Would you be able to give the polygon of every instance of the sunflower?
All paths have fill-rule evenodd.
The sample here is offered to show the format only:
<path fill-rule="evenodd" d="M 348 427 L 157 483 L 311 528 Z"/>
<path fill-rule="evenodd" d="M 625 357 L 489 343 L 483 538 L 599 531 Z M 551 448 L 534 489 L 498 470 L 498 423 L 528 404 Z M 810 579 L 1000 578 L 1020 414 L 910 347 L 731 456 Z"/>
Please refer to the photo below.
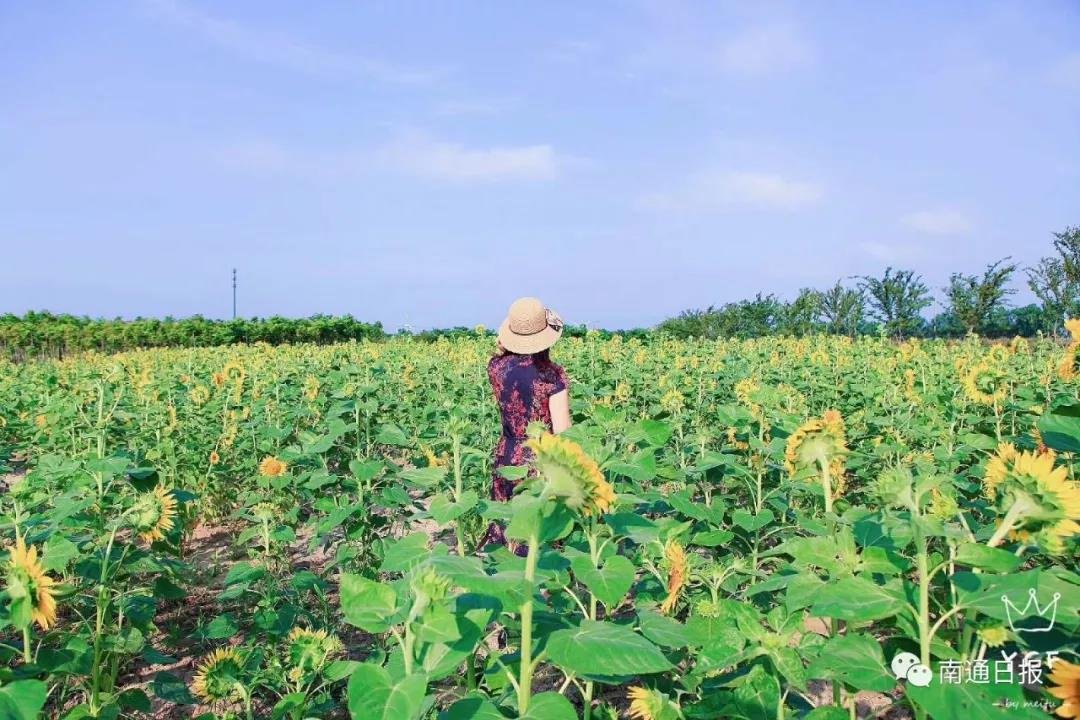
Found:
<path fill-rule="evenodd" d="M 210 398 L 210 393 L 206 386 L 202 385 L 197 385 L 192 387 L 188 394 L 191 401 L 195 406 L 200 406 L 206 403 Z"/>
<path fill-rule="evenodd" d="M 1055 710 L 1056 715 L 1065 718 L 1080 718 L 1080 666 L 1068 662 L 1057 658 L 1051 665 L 1051 671 L 1048 677 L 1056 686 L 1047 691 L 1053 696 L 1064 701 L 1062 705 Z"/>
<path fill-rule="evenodd" d="M 661 398 L 660 402 L 661 408 L 665 410 L 670 414 L 677 414 L 685 407 L 685 400 L 681 392 L 677 388 L 672 388 Z"/>
<path fill-rule="evenodd" d="M 916 375 L 915 371 L 909 368 L 904 371 L 904 394 L 907 400 L 914 405 L 922 404 L 922 398 L 920 397 L 916 388 Z"/>
<path fill-rule="evenodd" d="M 967 397 L 974 402 L 987 405 L 995 405 L 1004 400 L 1008 393 L 1007 375 L 1000 367 L 987 359 L 974 365 L 963 375 L 961 384 Z"/>
<path fill-rule="evenodd" d="M 303 392 L 305 398 L 309 401 L 315 401 L 318 397 L 321 388 L 321 384 L 317 378 L 313 375 L 308 375 L 304 381 Z"/>
<path fill-rule="evenodd" d="M 980 628 L 977 632 L 979 639 L 989 647 L 994 648 L 1002 646 L 1009 638 L 1009 633 L 1005 626 L 991 626 Z"/>
<path fill-rule="evenodd" d="M 987 463 L 983 485 L 984 494 L 1004 517 L 989 544 L 995 545 L 1012 532 L 1030 533 L 1030 539 L 1051 554 L 1061 554 L 1065 548 L 1065 540 L 1080 531 L 1080 486 L 1069 480 L 1067 467 L 1055 467 L 1056 455 L 1051 449 L 1044 452 L 1020 452 L 1010 443 L 1003 443 Z"/>
<path fill-rule="evenodd" d="M 562 498 L 569 509 L 580 511 L 586 516 L 606 513 L 614 504 L 617 497 L 612 486 L 607 482 L 597 464 L 579 445 L 570 440 L 551 434 L 545 434 L 527 441 L 527 446 L 535 453 L 534 465 L 546 481 L 545 492 L 552 496 Z"/>
<path fill-rule="evenodd" d="M 763 415 L 761 405 L 753 401 L 753 397 L 760 389 L 760 384 L 752 378 L 744 378 L 736 383 L 734 387 L 736 398 L 739 402 L 747 407 L 756 419 L 761 420 Z"/>
<path fill-rule="evenodd" d="M 1080 342 L 1080 318 L 1073 318 L 1065 321 L 1065 329 L 1070 333 L 1071 339 L 1075 342 Z"/>
<path fill-rule="evenodd" d="M 627 716 L 633 720 L 677 720 L 683 717 L 679 706 L 675 704 L 665 695 L 656 690 L 642 687 L 630 687 L 627 697 L 630 702 Z"/>
<path fill-rule="evenodd" d="M 268 456 L 261 461 L 259 465 L 259 473 L 265 477 L 275 477 L 284 475 L 287 470 L 287 464 L 274 456 Z"/>
<path fill-rule="evenodd" d="M 11 550 L 6 581 L 6 589 L 12 604 L 24 599 L 30 603 L 30 618 L 24 622 L 35 621 L 43 631 L 55 623 L 57 615 L 55 580 L 48 576 L 38 560 L 37 549 L 33 544 L 28 549 L 23 538 L 18 536 L 15 547 Z"/>
<path fill-rule="evenodd" d="M 959 507 L 955 497 L 952 494 L 944 493 L 938 488 L 932 488 L 931 493 L 930 514 L 937 519 L 944 521 L 948 521 L 954 518 L 959 511 Z"/>
<path fill-rule="evenodd" d="M 152 542 L 164 539 L 166 534 L 174 528 L 174 519 L 177 513 L 177 501 L 171 491 L 158 484 L 152 492 L 145 493 L 137 500 L 133 510 L 133 527 L 142 539 L 148 542 Z"/>
<path fill-rule="evenodd" d="M 1067 348 L 1057 368 L 1058 375 L 1062 380 L 1071 381 L 1077 376 L 1078 362 L 1080 358 L 1080 340 L 1074 340 Z M 1079 322 L 1075 320 L 1073 322 Z"/>
<path fill-rule="evenodd" d="M 220 456 L 216 450 L 213 450 L 209 455 L 209 464 L 212 466 L 219 464 L 220 460 Z"/>
<path fill-rule="evenodd" d="M 676 540 L 669 540 L 665 546 L 665 557 L 668 567 L 667 595 L 660 609 L 663 614 L 669 614 L 674 610 L 680 594 L 686 583 L 688 576 L 688 559 L 684 549 Z"/>
<path fill-rule="evenodd" d="M 267 502 L 261 502 L 251 507 L 252 515 L 260 522 L 268 523 L 274 519 L 281 511 L 275 504 Z"/>
<path fill-rule="evenodd" d="M 226 700 L 236 700 L 244 695 L 242 678 L 243 666 L 240 656 L 236 650 L 219 648 L 205 657 L 199 666 L 193 680 L 192 687 L 194 694 L 211 703 Z"/>
<path fill-rule="evenodd" d="M 831 510 L 833 500 L 842 493 L 844 485 L 843 477 L 847 452 L 844 423 L 841 414 L 835 410 L 828 410 L 819 418 L 811 418 L 796 430 L 788 439 L 785 452 L 785 466 L 792 476 L 808 468 L 814 468 L 819 472 L 827 510 Z"/>
<path fill-rule="evenodd" d="M 437 455 L 431 447 L 421 443 L 421 450 L 427 461 L 429 467 L 438 468 L 442 468 L 447 467 L 449 463 L 449 456 L 444 452 L 441 456 Z"/>
<path fill-rule="evenodd" d="M 326 664 L 329 660 L 342 652 L 343 646 L 339 639 L 325 630 L 313 630 L 297 627 L 290 632 L 287 639 L 287 662 L 290 668 L 290 678 L 296 682 L 309 682 Z"/>
<path fill-rule="evenodd" d="M 246 379 L 246 371 L 243 365 L 238 361 L 234 359 L 228 361 L 223 367 L 221 373 L 228 379 L 236 382 L 241 383 Z"/>

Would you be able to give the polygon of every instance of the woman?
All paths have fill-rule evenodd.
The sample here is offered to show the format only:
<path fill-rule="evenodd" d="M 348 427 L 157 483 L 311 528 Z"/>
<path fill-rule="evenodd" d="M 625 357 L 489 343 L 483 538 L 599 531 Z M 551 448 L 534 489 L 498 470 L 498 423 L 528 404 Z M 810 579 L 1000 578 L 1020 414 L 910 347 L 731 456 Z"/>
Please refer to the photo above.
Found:
<path fill-rule="evenodd" d="M 488 375 L 502 416 L 502 433 L 495 453 L 492 498 L 498 501 L 509 501 L 513 495 L 515 483 L 503 477 L 498 471 L 503 467 L 524 465 L 531 459 L 531 451 L 525 446 L 528 425 L 532 422 L 542 422 L 550 432 L 559 433 L 570 427 L 568 379 L 564 370 L 549 359 L 549 349 L 561 336 L 564 324 L 557 314 L 546 308 L 537 298 L 520 298 L 512 304 L 498 334 L 499 351 L 488 363 Z M 488 532 L 488 543 L 506 544 L 502 526 L 492 524 Z"/>

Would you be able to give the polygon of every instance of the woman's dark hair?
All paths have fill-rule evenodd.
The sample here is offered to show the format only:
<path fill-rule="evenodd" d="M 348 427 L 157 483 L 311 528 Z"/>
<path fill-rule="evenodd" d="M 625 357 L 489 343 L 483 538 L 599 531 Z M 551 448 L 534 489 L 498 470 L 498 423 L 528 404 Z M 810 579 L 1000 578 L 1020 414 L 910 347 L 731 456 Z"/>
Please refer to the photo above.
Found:
<path fill-rule="evenodd" d="M 549 348 L 535 353 L 514 353 L 508 350 L 505 351 L 506 354 L 515 355 L 529 355 L 537 362 L 543 364 L 548 364 L 552 363 L 550 356 Z"/>

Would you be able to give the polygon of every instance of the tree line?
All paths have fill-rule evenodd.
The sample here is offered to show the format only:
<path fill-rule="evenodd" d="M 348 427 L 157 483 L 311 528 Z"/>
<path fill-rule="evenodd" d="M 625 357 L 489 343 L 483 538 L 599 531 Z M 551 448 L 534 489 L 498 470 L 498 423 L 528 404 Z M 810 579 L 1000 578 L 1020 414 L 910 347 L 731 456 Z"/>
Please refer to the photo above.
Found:
<path fill-rule="evenodd" d="M 1016 308 L 1008 301 L 1016 291 L 1011 282 L 1021 267 L 1007 257 L 988 264 L 980 275 L 953 273 L 943 290 L 943 311 L 928 319 L 923 312 L 935 302 L 932 290 L 914 270 L 888 267 L 880 277 L 858 276 L 824 290 L 802 288 L 795 299 L 787 303 L 770 294 L 704 309 L 687 310 L 661 323 L 657 330 L 678 337 L 753 337 L 776 334 L 801 336 L 817 332 L 850 335 L 882 333 L 897 339 L 916 336 L 953 338 L 975 333 L 988 338 L 1060 334 L 1065 318 L 1080 316 L 1080 227 L 1074 226 L 1053 234 L 1053 253 L 1031 267 L 1023 268 L 1027 284 L 1039 302 Z"/>
<path fill-rule="evenodd" d="M 262 342 L 273 344 L 306 343 L 329 343 L 368 339 L 373 340 L 385 338 L 385 332 L 381 323 L 362 322 L 350 316 L 317 316 L 301 319 L 280 317 L 215 320 L 197 316 L 180 319 L 137 318 L 133 320 L 114 319 L 110 320 L 42 312 L 31 312 L 21 316 L 10 314 L 0 315 L 0 354 L 17 360 L 44 357 L 62 357 L 67 354 L 90 350 L 108 353 L 137 348 L 214 346 Z"/>
<path fill-rule="evenodd" d="M 1021 268 L 1007 257 L 989 264 L 980 275 L 954 273 L 943 289 L 945 310 L 928 319 L 923 313 L 933 302 L 932 291 L 914 270 L 887 268 L 881 277 L 855 277 L 824 290 L 805 288 L 789 303 L 770 293 L 704 310 L 687 310 L 652 329 L 597 331 L 603 336 L 649 337 L 657 332 L 678 337 L 753 337 L 777 334 L 801 336 L 817 332 L 848 335 L 883 333 L 893 337 L 960 337 L 973 332 L 989 338 L 1061 333 L 1065 317 L 1080 317 L 1080 225 L 1053 234 L 1053 253 L 1024 270 L 1027 284 L 1039 302 L 1016 308 L 1008 303 L 1015 290 L 1010 284 Z M 85 316 L 31 312 L 24 315 L 0 314 L 0 356 L 17 360 L 60 356 L 81 351 L 116 352 L 137 348 L 214 346 L 262 342 L 271 344 L 322 343 L 385 339 L 388 335 L 380 322 L 363 322 L 352 317 L 319 315 L 300 319 L 280 317 L 217 320 L 196 316 L 188 318 L 93 319 Z M 417 332 L 398 331 L 422 341 L 491 332 L 476 328 L 458 327 Z M 566 336 L 584 336 L 585 326 L 566 325 Z"/>

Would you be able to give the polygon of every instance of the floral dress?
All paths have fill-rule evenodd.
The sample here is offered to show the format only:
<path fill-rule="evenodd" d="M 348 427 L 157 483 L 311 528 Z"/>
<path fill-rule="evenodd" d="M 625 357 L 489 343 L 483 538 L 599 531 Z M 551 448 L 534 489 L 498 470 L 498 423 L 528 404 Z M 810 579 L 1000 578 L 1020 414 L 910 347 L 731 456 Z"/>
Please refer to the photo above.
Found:
<path fill-rule="evenodd" d="M 494 468 L 492 498 L 497 501 L 509 501 L 513 494 L 515 482 L 501 476 L 498 471 L 500 467 L 525 465 L 531 458 L 531 451 L 525 446 L 529 422 L 541 422 L 551 431 L 552 425 L 549 400 L 551 396 L 567 389 L 569 383 L 565 371 L 557 364 L 534 356 L 507 353 L 493 357 L 488 365 L 488 375 L 502 416 L 502 433 L 494 454 Z M 488 533 L 488 542 L 505 544 L 502 527 L 493 524 Z"/>

